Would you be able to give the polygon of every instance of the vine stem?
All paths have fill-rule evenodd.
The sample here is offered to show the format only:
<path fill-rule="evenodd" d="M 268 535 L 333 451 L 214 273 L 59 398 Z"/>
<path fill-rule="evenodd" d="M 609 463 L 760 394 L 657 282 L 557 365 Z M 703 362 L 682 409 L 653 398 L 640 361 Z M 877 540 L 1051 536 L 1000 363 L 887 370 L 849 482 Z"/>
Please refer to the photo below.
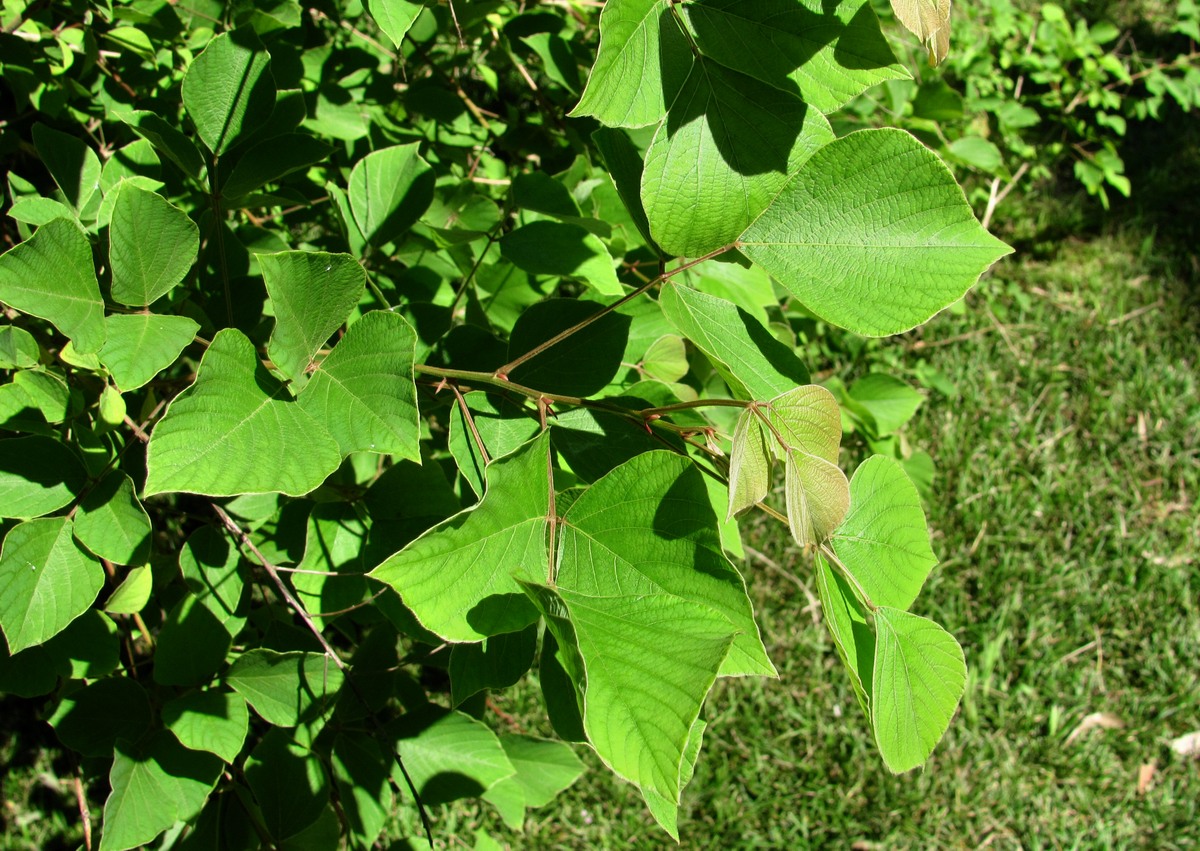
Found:
<path fill-rule="evenodd" d="M 217 504 L 209 504 L 229 534 L 250 551 L 268 574 L 282 597 L 299 617 L 325 650 L 325 654 L 343 674 L 345 682 L 364 706 L 369 706 L 366 698 L 350 676 L 346 665 L 315 623 L 311 616 L 283 581 L 277 568 L 256 546 L 245 531 Z M 433 843 L 432 827 L 419 793 L 409 774 L 399 753 L 393 748 L 394 756 L 416 805 L 422 825 L 431 847 Z M 382 727 L 372 715 L 378 727 Z"/>
<path fill-rule="evenodd" d="M 497 369 L 493 375 L 504 380 L 508 374 L 521 365 L 537 356 L 610 313 L 640 296 L 671 277 L 724 253 L 736 246 L 729 244 L 666 271 L 612 303 L 603 307 L 595 313 Z"/>

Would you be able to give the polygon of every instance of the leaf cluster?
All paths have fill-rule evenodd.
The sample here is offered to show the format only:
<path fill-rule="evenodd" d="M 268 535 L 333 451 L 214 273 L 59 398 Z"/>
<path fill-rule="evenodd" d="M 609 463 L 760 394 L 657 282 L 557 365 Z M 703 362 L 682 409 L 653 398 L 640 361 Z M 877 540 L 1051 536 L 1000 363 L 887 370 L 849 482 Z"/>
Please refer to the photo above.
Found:
<path fill-rule="evenodd" d="M 1008 248 L 980 227 L 948 168 L 912 135 L 892 128 L 836 136 L 828 117 L 876 82 L 903 77 L 868 3 L 785 0 L 774 10 L 721 1 L 611 0 L 600 15 L 482 3 L 430 7 L 398 0 L 305 9 L 297 3 L 136 2 L 3 5 L 3 73 L 15 103 L 0 286 L 5 323 L 0 329 L 1 692 L 44 701 L 51 726 L 105 792 L 100 849 L 137 848 L 167 832 L 187 847 L 370 848 L 400 810 L 432 841 L 433 808 L 460 799 L 485 800 L 513 830 L 581 773 L 571 742 L 586 742 L 616 775 L 636 785 L 662 828 L 678 837 L 677 806 L 702 750 L 705 700 L 718 677 L 775 675 L 740 571 L 738 513 L 776 515 L 815 562 L 827 621 L 888 768 L 899 773 L 924 763 L 951 720 L 966 681 L 961 649 L 945 629 L 908 611 L 935 562 L 917 490 L 894 458 L 874 456 L 848 478 L 839 465 L 843 428 L 886 443 L 915 411 L 914 390 L 883 375 L 847 387 L 816 385 L 794 347 L 796 329 L 826 322 L 873 337 L 909 330 L 958 299 Z M 495 695 L 527 675 L 537 678 L 557 741 L 506 728 Z"/>

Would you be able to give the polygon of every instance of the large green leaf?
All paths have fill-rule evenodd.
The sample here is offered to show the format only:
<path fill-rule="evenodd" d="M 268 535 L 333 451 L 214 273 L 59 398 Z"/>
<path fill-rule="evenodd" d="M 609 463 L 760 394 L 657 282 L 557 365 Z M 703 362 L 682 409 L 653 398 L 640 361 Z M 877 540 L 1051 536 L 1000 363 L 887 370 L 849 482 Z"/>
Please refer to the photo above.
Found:
<path fill-rule="evenodd" d="M 248 339 L 236 329 L 224 329 L 215 336 L 199 366 L 194 384 L 174 399 L 153 431 L 147 452 L 146 496 L 175 490 L 218 496 L 274 492 L 301 495 L 315 489 L 340 463 L 341 455 L 335 440 L 289 396 L 287 389 L 265 370 Z"/>
<path fill-rule="evenodd" d="M 846 581 L 827 561 L 819 551 L 815 557 L 817 587 L 825 623 L 833 639 L 840 658 L 848 674 L 863 712 L 869 721 L 875 646 L 875 637 L 863 613 L 864 609 L 857 600 L 856 594 Z"/>
<path fill-rule="evenodd" d="M 928 531 L 918 492 L 896 460 L 876 454 L 859 466 L 850 484 L 850 510 L 833 534 L 831 544 L 838 557 L 874 605 L 906 610 L 912 604 L 937 560 L 931 548 Z"/>
<path fill-rule="evenodd" d="M 109 234 L 112 277 L 112 298 L 120 303 L 135 306 L 149 305 L 181 282 L 195 261 L 199 247 L 199 229 L 186 213 L 155 193 L 127 184 L 120 189 L 112 214 Z"/>
<path fill-rule="evenodd" d="M 515 631 L 534 621 L 537 613 L 522 592 L 513 575 L 542 576 L 548 568 L 547 527 L 549 508 L 549 434 L 545 432 L 505 458 L 493 461 L 486 469 L 487 490 L 479 503 L 436 526 L 375 568 L 370 575 L 394 588 L 424 627 L 451 642 L 478 641 L 491 635 Z"/>
<path fill-rule="evenodd" d="M 92 605 L 104 582 L 104 570 L 73 538 L 73 523 L 66 517 L 29 520 L 8 530 L 0 550 L 0 625 L 11 653 L 42 643 L 57 634 Z"/>
<path fill-rule="evenodd" d="M 667 252 L 683 256 L 698 256 L 732 243 L 769 204 L 783 185 L 815 151 L 834 137 L 825 117 L 795 96 L 704 59 L 697 61 L 647 150 L 641 195 L 654 239 Z"/>
<path fill-rule="evenodd" d="M 113 314 L 105 317 L 106 340 L 99 353 L 99 358 L 122 391 L 134 390 L 143 386 L 176 360 L 186 346 L 192 342 L 200 328 L 198 323 L 186 316 L 135 313 L 131 314 Z"/>
<path fill-rule="evenodd" d="M 179 566 L 186 588 L 224 625 L 235 619 L 244 588 L 244 581 L 239 569 L 240 555 L 228 536 L 212 526 L 202 526 L 190 535 L 179 551 Z"/>
<path fill-rule="evenodd" d="M 225 682 L 242 696 L 265 721 L 280 727 L 294 727 L 323 715 L 337 698 L 344 676 L 334 663 L 320 653 L 302 652 L 279 653 L 261 648 L 248 651 L 237 658 L 225 675 Z"/>
<path fill-rule="evenodd" d="M 433 199 L 434 175 L 430 167 L 418 154 L 418 142 L 405 145 L 398 145 L 373 152 L 359 160 L 351 171 L 348 187 L 349 206 L 356 226 L 369 245 L 379 247 L 393 240 L 411 227 L 429 207 Z"/>
<path fill-rule="evenodd" d="M 55 219 L 39 228 L 33 236 L 0 256 L 0 301 L 17 310 L 48 320 L 71 340 L 77 353 L 86 354 L 98 351 L 105 341 L 104 308 L 93 264 L 91 247 L 86 237 L 76 224 L 66 219 Z"/>
<path fill-rule="evenodd" d="M 42 435 L 0 440 L 0 516 L 19 519 L 38 517 L 63 507 L 72 501 L 85 482 L 86 472 L 77 455 L 62 442 Z"/>
<path fill-rule="evenodd" d="M 151 521 L 135 495 L 133 483 L 128 476 L 119 470 L 113 470 L 97 483 L 82 501 L 75 519 L 74 533 L 81 543 L 99 557 L 121 565 L 140 565 L 149 561 L 150 551 Z"/>
<path fill-rule="evenodd" d="M 630 318 L 613 310 L 512 371 L 509 376 L 514 382 L 548 392 L 589 397 L 601 391 L 619 371 L 630 325 Z M 596 314 L 601 306 L 591 301 L 571 299 L 549 299 L 530 306 L 519 318 L 510 335 L 508 357 L 514 359 L 531 351 L 559 333 Z"/>
<path fill-rule="evenodd" d="M 601 37 L 599 51 L 580 102 L 570 114 L 576 116 L 591 115 L 606 126 L 639 127 L 655 123 L 662 118 L 688 75 L 693 59 L 687 39 L 671 15 L 669 0 L 608 0 L 600 17 Z"/>
<path fill-rule="evenodd" d="M 825 146 L 810 159 L 743 234 L 738 244 L 748 257 L 765 268 L 818 316 L 856 333 L 875 336 L 899 333 L 918 325 L 962 296 L 988 266 L 1012 250 L 981 227 L 952 175 L 938 157 L 905 131 L 883 129 L 855 132 Z"/>
<path fill-rule="evenodd" d="M 682 4 L 701 51 L 718 62 L 786 91 L 797 91 L 803 100 L 824 113 L 834 112 L 868 88 L 885 80 L 908 77 L 908 73 L 897 63 L 868 0 L 846 0 L 833 4 L 819 0 L 759 0 L 749 3 L 738 0 L 703 0 Z"/>
<path fill-rule="evenodd" d="M 547 619 L 548 628 L 574 661 L 566 669 L 582 697 L 584 726 L 590 743 L 604 762 L 620 776 L 677 806 L 685 772 L 690 772 L 685 759 L 690 733 L 734 638 L 729 619 L 706 606 L 665 593 L 594 596 L 531 584 L 526 589 Z"/>
<path fill-rule="evenodd" d="M 270 71 L 270 56 L 252 31 L 243 29 L 215 36 L 190 65 L 182 83 L 183 104 L 196 127 L 196 131 L 212 153 L 218 157 L 248 137 L 269 119 L 276 99 L 276 87 Z"/>
<path fill-rule="evenodd" d="M 111 792 L 105 804 L 100 851 L 122 851 L 151 843 L 159 834 L 179 821 L 188 821 L 198 815 L 221 773 L 222 761 L 212 754 L 185 749 L 169 732 L 159 731 L 148 740 L 135 746 L 125 742 L 118 743 L 109 777 Z"/>
<path fill-rule="evenodd" d="M 659 301 L 665 315 L 675 328 L 703 351 L 737 398 L 748 400 L 768 400 L 809 381 L 809 372 L 792 350 L 777 339 L 753 316 L 726 300 L 676 284 L 664 285 Z"/>
<path fill-rule="evenodd" d="M 334 740 L 330 762 L 334 779 L 338 787 L 341 807 L 349 833 L 360 843 L 360 847 L 371 847 L 394 812 L 395 795 L 389 777 L 395 761 L 390 752 L 386 754 L 376 739 L 362 732 L 344 730 L 339 732 Z"/>
<path fill-rule="evenodd" d="M 715 611 L 727 619 L 729 632 L 738 634 L 720 673 L 724 675 L 776 675 L 762 644 L 742 577 L 722 551 L 715 515 L 699 470 L 687 459 L 666 450 L 639 454 L 600 479 L 581 495 L 564 515 L 558 536 L 558 587 L 591 597 L 635 596 L 648 602 L 663 597 L 677 597 Z"/>
<path fill-rule="evenodd" d="M 880 607 L 874 614 L 876 641 L 871 709 L 876 740 L 887 767 L 895 774 L 923 765 L 946 730 L 964 691 L 966 679 L 966 666 L 962 649 L 952 635 L 931 620 L 889 607 Z"/>
<path fill-rule="evenodd" d="M 460 712 L 446 710 L 431 703 L 421 709 L 407 713 L 388 726 L 388 732 L 395 737 L 395 747 L 415 788 L 426 805 L 435 805 L 466 797 L 477 797 L 505 778 L 516 773 L 494 732 L 484 724 Z"/>
<path fill-rule="evenodd" d="M 155 682 L 167 686 L 198 686 L 210 681 L 217 672 L 224 667 L 226 658 L 232 644 L 232 631 L 212 610 L 194 596 L 187 595 L 172 607 L 164 619 L 156 641 L 153 674 Z"/>
<path fill-rule="evenodd" d="M 325 426 L 337 441 L 343 455 L 361 451 L 395 455 L 419 461 L 419 418 L 414 380 L 416 333 L 398 313 L 372 311 L 350 326 L 345 335 L 313 373 L 298 399 L 300 407 Z"/>
<path fill-rule="evenodd" d="M 513 830 L 521 830 L 526 808 L 537 808 L 547 805 L 561 792 L 567 788 L 582 774 L 584 767 L 570 746 L 562 742 L 548 741 L 521 735 L 505 735 L 500 737 L 500 743 L 516 773 L 497 782 L 484 793 L 483 798 L 496 807 L 505 823 Z"/>
<path fill-rule="evenodd" d="M 275 317 L 275 324 L 267 349 L 275 367 L 287 378 L 299 384 L 303 381 L 316 353 L 342 325 L 361 298 L 366 286 L 366 273 L 357 261 L 348 254 L 332 254 L 321 252 L 288 251 L 279 253 L 257 255 Z"/>
<path fill-rule="evenodd" d="M 481 642 L 455 644 L 451 651 L 448 669 L 451 685 L 451 705 L 456 707 L 475 694 L 488 689 L 502 689 L 514 685 L 531 667 L 537 645 L 537 631 L 535 623 L 519 631 L 492 636 Z"/>

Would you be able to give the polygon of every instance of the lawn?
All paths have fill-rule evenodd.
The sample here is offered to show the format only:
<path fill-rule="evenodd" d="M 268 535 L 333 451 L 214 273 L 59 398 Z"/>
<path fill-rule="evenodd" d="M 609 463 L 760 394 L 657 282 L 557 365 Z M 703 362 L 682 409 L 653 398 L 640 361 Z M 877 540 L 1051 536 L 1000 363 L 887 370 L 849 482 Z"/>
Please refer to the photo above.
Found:
<path fill-rule="evenodd" d="M 852 379 L 886 358 L 911 376 L 937 370 L 958 392 L 932 392 L 906 434 L 911 445 L 931 451 L 939 468 L 927 509 L 941 563 L 917 605 L 953 631 L 966 649 L 970 674 L 962 709 L 925 770 L 894 778 L 884 769 L 815 605 L 811 569 L 773 524 L 764 524 L 746 573 L 780 681 L 725 681 L 709 702 L 705 751 L 683 802 L 682 845 L 687 848 L 1128 848 L 1188 848 L 1200 843 L 1200 762 L 1171 752 L 1170 741 L 1200 727 L 1200 508 L 1200 383 L 1194 267 L 1141 229 L 1112 231 L 1024 253 L 1002 264 L 966 300 L 963 311 L 942 314 L 916 335 L 872 345 L 840 373 Z M 594 770 L 555 805 L 537 813 L 513 848 L 670 847 L 632 788 L 618 784 L 592 759 Z M 517 694 L 499 705 L 527 718 Z M 466 816 L 449 819 L 461 831 L 475 824 Z"/>

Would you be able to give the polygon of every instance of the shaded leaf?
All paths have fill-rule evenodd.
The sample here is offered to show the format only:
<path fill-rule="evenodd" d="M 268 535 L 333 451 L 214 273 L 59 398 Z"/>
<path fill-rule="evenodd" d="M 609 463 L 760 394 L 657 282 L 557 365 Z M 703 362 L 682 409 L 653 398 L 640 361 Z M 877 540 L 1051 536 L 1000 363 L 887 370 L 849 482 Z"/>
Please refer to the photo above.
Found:
<path fill-rule="evenodd" d="M 513 230 L 500 241 L 502 255 L 517 267 L 533 274 L 568 277 L 580 279 L 602 295 L 621 295 L 623 290 L 617 278 L 612 257 L 602 241 L 579 225 L 560 222 L 542 220 L 527 224 Z"/>
<path fill-rule="evenodd" d="M 75 518 L 74 532 L 79 541 L 100 558 L 122 565 L 140 565 L 149 561 L 151 528 L 150 519 L 135 494 L 133 484 L 127 475 L 119 470 L 113 470 L 94 486 L 81 503 Z"/>
<path fill-rule="evenodd" d="M 196 131 L 212 153 L 219 156 L 248 137 L 270 117 L 276 98 L 276 87 L 270 71 L 270 56 L 252 31 L 238 30 L 217 35 L 191 63 L 183 79 L 182 88 L 183 104 L 196 127 Z"/>
<path fill-rule="evenodd" d="M 514 830 L 522 829 L 526 809 L 542 807 L 550 803 L 582 774 L 585 767 L 568 744 L 518 735 L 505 735 L 500 737 L 500 743 L 516 773 L 497 782 L 484 793 L 483 798 L 496 807 L 507 826 Z"/>
<path fill-rule="evenodd" d="M 123 677 L 105 677 L 65 696 L 49 720 L 62 744 L 84 756 L 106 757 L 112 754 L 114 746 L 119 739 L 136 741 L 149 730 L 154 719 L 149 698 L 144 688 L 133 680 Z"/>
<path fill-rule="evenodd" d="M 162 708 L 162 722 L 186 748 L 214 753 L 227 763 L 232 763 L 240 752 L 248 731 L 249 713 L 245 701 L 237 694 L 216 689 L 191 693 L 166 702 Z"/>
<path fill-rule="evenodd" d="M 356 226 L 368 244 L 377 247 L 388 243 L 410 228 L 429 207 L 433 199 L 434 175 L 429 166 L 418 154 L 418 142 L 406 145 L 397 145 L 370 153 L 356 163 L 350 174 L 348 189 L 349 206 Z"/>
<path fill-rule="evenodd" d="M 322 654 L 303 652 L 280 653 L 262 648 L 248 651 L 237 658 L 225 674 L 225 682 L 241 695 L 265 721 L 280 727 L 293 727 L 322 715 L 336 699 L 344 677 L 340 669 Z"/>
<path fill-rule="evenodd" d="M 86 479 L 86 472 L 77 455 L 65 443 L 41 435 L 0 440 L 0 516 L 18 519 L 27 519 L 48 514 L 70 503 L 82 488 Z"/>
<path fill-rule="evenodd" d="M 395 747 L 424 805 L 431 806 L 467 797 L 477 797 L 500 781 L 515 774 L 515 770 L 495 734 L 484 724 L 460 712 L 446 710 L 429 703 L 423 708 L 407 713 L 388 725 L 388 732 L 395 737 Z"/>

